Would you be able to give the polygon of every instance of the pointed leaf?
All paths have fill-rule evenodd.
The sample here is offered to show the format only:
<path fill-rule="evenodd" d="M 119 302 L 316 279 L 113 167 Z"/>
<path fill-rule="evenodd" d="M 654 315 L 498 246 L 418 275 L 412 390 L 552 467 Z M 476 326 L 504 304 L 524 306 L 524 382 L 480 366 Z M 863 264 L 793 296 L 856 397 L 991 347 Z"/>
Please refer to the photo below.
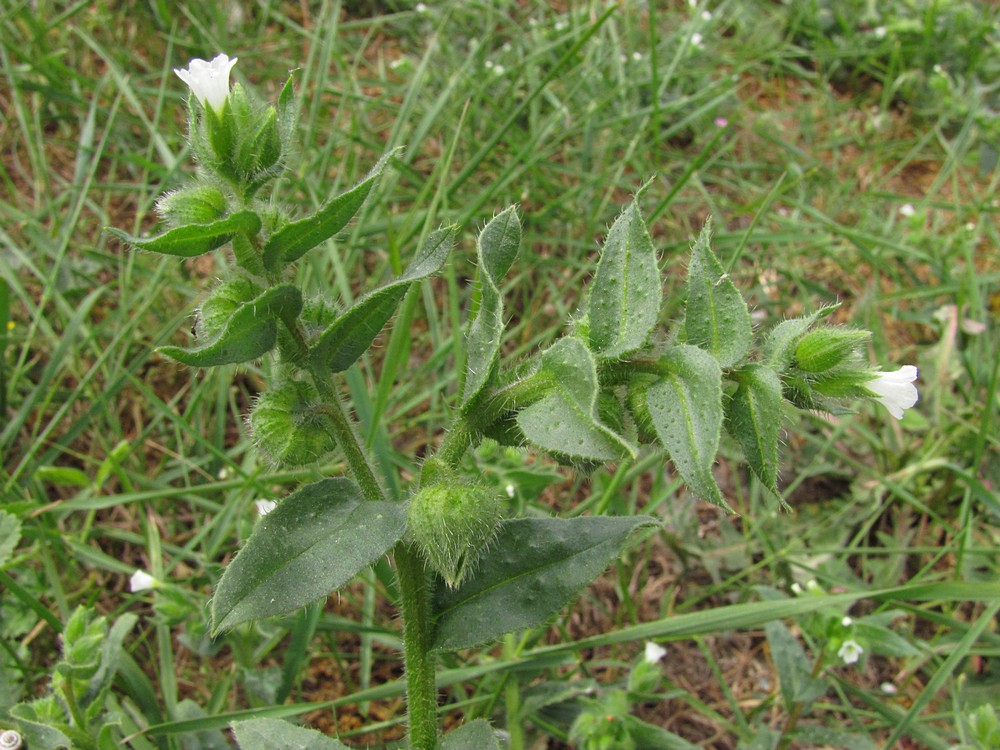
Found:
<path fill-rule="evenodd" d="M 550 375 L 555 387 L 549 395 L 521 410 L 517 416 L 517 423 L 526 438 L 539 448 L 575 459 L 606 461 L 616 460 L 626 455 L 635 456 L 636 450 L 610 429 L 599 422 L 597 415 L 598 381 L 593 355 L 581 340 L 569 337 L 561 339 L 542 354 L 542 369 Z"/>
<path fill-rule="evenodd" d="M 296 726 L 283 720 L 268 718 L 258 718 L 233 723 L 232 730 L 241 750 L 328 750 L 349 750 L 344 744 L 315 730 Z"/>
<path fill-rule="evenodd" d="M 723 416 L 722 403 L 721 370 L 717 361 L 705 351 L 690 345 L 680 345 L 668 351 L 660 360 L 664 367 L 661 379 L 649 387 L 646 394 L 648 412 L 659 440 L 667 451 L 681 476 L 691 489 L 701 497 L 730 510 L 720 491 L 712 473 L 719 441 Z"/>
<path fill-rule="evenodd" d="M 261 221 L 258 215 L 252 211 L 240 211 L 218 221 L 206 224 L 193 224 L 170 230 L 162 234 L 148 238 L 138 238 L 110 226 L 106 230 L 125 243 L 135 248 L 180 257 L 195 257 L 219 248 L 238 234 L 253 236 L 260 232 Z"/>
<path fill-rule="evenodd" d="M 364 180 L 350 190 L 330 200 L 314 214 L 286 225 L 272 235 L 265 245 L 263 257 L 265 266 L 272 271 L 278 267 L 279 262 L 290 263 L 300 258 L 308 251 L 331 237 L 345 227 L 361 207 L 390 159 L 399 150 L 396 149 L 383 156 Z"/>
<path fill-rule="evenodd" d="M 791 709 L 794 704 L 801 702 L 807 704 L 826 693 L 827 685 L 824 681 L 813 677 L 813 665 L 799 642 L 779 619 L 765 624 L 765 631 L 772 658 L 778 673 L 780 688 L 786 709 Z"/>
<path fill-rule="evenodd" d="M 487 643 L 508 632 L 540 625 L 554 615 L 618 556 L 632 533 L 640 527 L 657 525 L 650 517 L 578 517 L 571 519 L 519 519 L 506 522 L 471 576 L 458 589 L 450 589 L 441 581 L 435 591 L 433 616 L 436 622 L 434 649 L 457 650 Z"/>
<path fill-rule="evenodd" d="M 698 346 L 714 355 L 723 368 L 732 367 L 743 359 L 749 351 L 752 338 L 751 322 L 747 306 L 742 296 L 723 269 L 710 247 L 711 223 L 707 221 L 692 250 L 688 281 L 688 297 L 685 316 L 685 330 L 688 343 Z"/>
<path fill-rule="evenodd" d="M 440 750 L 501 750 L 501 746 L 497 737 L 489 722 L 484 719 L 478 719 L 463 725 L 457 729 L 450 732 L 441 739 Z"/>
<path fill-rule="evenodd" d="M 726 403 L 727 430 L 739 441 L 751 468 L 765 486 L 777 495 L 778 450 L 782 411 L 782 387 L 780 379 L 774 371 L 764 365 L 752 364 L 743 368 L 735 375 L 739 383 L 738 389 Z"/>
<path fill-rule="evenodd" d="M 605 242 L 590 293 L 588 313 L 590 346 L 595 353 L 606 359 L 616 358 L 642 347 L 657 321 L 662 293 L 655 249 L 639 210 L 638 202 L 643 190 L 640 190 L 633 201 L 612 225 Z"/>
<path fill-rule="evenodd" d="M 406 510 L 404 504 L 365 501 L 357 485 L 345 478 L 333 478 L 306 485 L 283 500 L 262 519 L 247 542 L 224 572 L 212 601 L 213 633 L 228 630 L 243 622 L 290 612 L 327 595 L 349 581 L 361 570 L 376 560 L 396 543 L 406 528 Z"/>
<path fill-rule="evenodd" d="M 275 347 L 277 339 L 277 320 L 292 322 L 298 316 L 303 304 L 301 294 L 295 286 L 286 284 L 272 287 L 253 299 L 238 307 L 221 333 L 214 339 L 196 348 L 188 349 L 172 346 L 161 347 L 156 351 L 191 367 L 205 367 L 247 362 L 260 357 Z"/>
<path fill-rule="evenodd" d="M 477 251 L 480 274 L 480 306 L 467 334 L 467 370 L 462 400 L 463 406 L 467 406 L 487 385 L 494 373 L 499 356 L 504 324 L 502 306 L 502 297 L 499 286 L 517 255 L 521 237 L 521 227 L 516 207 L 511 206 L 492 219 L 480 233 L 477 243 Z"/>
<path fill-rule="evenodd" d="M 415 258 L 402 276 L 356 301 L 348 311 L 339 317 L 322 333 L 311 351 L 311 355 L 318 366 L 330 369 L 335 372 L 346 370 L 370 347 L 375 338 L 394 313 L 399 303 L 412 284 L 437 272 L 443 265 L 452 246 L 455 226 L 432 232 Z"/>

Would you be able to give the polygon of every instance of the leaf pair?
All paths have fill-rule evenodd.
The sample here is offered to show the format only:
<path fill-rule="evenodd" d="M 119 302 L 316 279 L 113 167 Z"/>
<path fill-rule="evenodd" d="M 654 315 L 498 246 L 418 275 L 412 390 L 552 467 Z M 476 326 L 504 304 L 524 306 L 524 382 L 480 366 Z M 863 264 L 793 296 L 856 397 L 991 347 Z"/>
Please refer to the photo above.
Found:
<path fill-rule="evenodd" d="M 245 546 L 226 569 L 212 600 L 213 633 L 228 630 L 244 622 L 291 612 L 337 590 L 400 541 L 406 528 L 406 504 L 365 501 L 356 483 L 336 477 L 307 485 L 282 500 L 259 524 Z M 649 517 L 582 517 L 573 519 L 523 519 L 504 522 L 487 555 L 459 587 L 451 589 L 441 580 L 434 597 L 435 648 L 449 650 L 467 648 L 494 640 L 507 632 L 537 626 L 559 611 L 583 587 L 602 572 L 621 551 L 633 531 L 656 523 Z"/>

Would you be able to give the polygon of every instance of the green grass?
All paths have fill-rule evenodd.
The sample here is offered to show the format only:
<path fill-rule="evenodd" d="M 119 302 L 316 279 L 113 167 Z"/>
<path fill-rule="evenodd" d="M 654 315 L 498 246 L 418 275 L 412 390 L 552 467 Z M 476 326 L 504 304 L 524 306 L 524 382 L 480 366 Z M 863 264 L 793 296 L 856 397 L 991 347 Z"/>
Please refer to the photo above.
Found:
<path fill-rule="evenodd" d="M 973 741 L 963 718 L 997 693 L 996 585 L 1000 534 L 998 397 L 997 69 L 980 46 L 996 42 L 997 9 L 990 3 L 885 3 L 882 18 L 833 17 L 823 3 L 718 2 L 708 19 L 682 2 L 608 5 L 593 0 L 556 12 L 546 3 L 430 3 L 426 13 L 407 2 L 302 4 L 8 3 L 0 13 L 0 324 L 0 447 L 3 508 L 21 520 L 21 541 L 0 571 L 0 729 L 10 704 L 45 690 L 63 624 L 81 603 L 110 617 L 140 614 L 114 693 L 130 731 L 148 730 L 134 747 L 181 748 L 183 732 L 226 726 L 237 715 L 307 716 L 360 747 L 399 736 L 402 713 L 392 575 L 387 562 L 319 609 L 208 640 L 206 603 L 223 565 L 253 528 L 253 500 L 284 495 L 303 480 L 341 471 L 340 464 L 274 473 L 251 449 L 241 419 L 268 373 L 254 367 L 191 372 L 151 354 L 156 345 L 184 342 L 196 302 L 226 270 L 223 262 L 184 262 L 127 252 L 101 229 L 149 230 L 158 193 L 182 184 L 189 169 L 183 130 L 183 86 L 170 69 L 222 50 L 239 57 L 237 79 L 273 98 L 293 68 L 301 101 L 300 158 L 279 191 L 304 212 L 360 179 L 384 151 L 407 147 L 351 228 L 300 264 L 304 287 L 349 301 L 405 265 L 425 231 L 455 221 L 461 237 L 451 268 L 404 302 L 395 326 L 346 378 L 365 439 L 399 495 L 454 409 L 477 228 L 509 203 L 521 204 L 526 241 L 504 288 L 510 319 L 505 350 L 516 357 L 537 350 L 577 308 L 603 233 L 639 184 L 652 177 L 644 208 L 662 260 L 680 292 L 687 250 L 709 213 L 717 227 L 713 246 L 751 302 L 758 330 L 838 300 L 837 319 L 873 329 L 872 358 L 887 368 L 918 363 L 922 401 L 901 423 L 867 405 L 846 416 L 788 413 L 781 487 L 794 512 L 782 514 L 727 444 L 718 470 L 736 519 L 697 503 L 655 456 L 580 479 L 551 467 L 532 480 L 524 456 L 482 451 L 475 460 L 529 512 L 653 513 L 665 522 L 546 630 L 524 634 L 491 651 L 442 658 L 443 713 L 490 718 L 500 727 L 548 683 L 567 689 L 590 676 L 606 686 L 622 680 L 648 637 L 670 641 L 664 692 L 633 709 L 701 747 L 763 747 L 788 717 L 762 628 L 779 617 L 812 655 L 823 649 L 804 599 L 768 600 L 774 592 L 816 578 L 827 593 L 816 603 L 860 615 L 896 611 L 893 630 L 918 651 L 825 670 L 828 689 L 801 717 L 799 726 L 841 728 L 885 748 L 906 737 L 918 748 Z M 525 725 L 527 747 L 564 747 L 570 701 L 534 709 Z M 131 595 L 126 579 L 139 566 L 171 584 L 152 595 Z M 680 315 L 678 296 L 663 312 L 668 325 Z"/>

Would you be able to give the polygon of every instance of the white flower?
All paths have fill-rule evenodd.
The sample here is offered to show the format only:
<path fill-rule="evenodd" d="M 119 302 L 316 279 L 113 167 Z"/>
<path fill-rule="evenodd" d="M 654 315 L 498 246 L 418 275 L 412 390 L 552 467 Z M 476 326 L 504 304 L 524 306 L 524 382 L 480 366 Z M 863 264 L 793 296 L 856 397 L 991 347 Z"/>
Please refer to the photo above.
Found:
<path fill-rule="evenodd" d="M 505 491 L 508 497 L 512 499 L 516 496 L 516 489 L 513 483 L 508 483 L 505 487 Z"/>
<path fill-rule="evenodd" d="M 883 693 L 887 695 L 895 695 L 898 691 L 897 687 L 891 682 L 884 682 L 880 684 L 880 688 Z"/>
<path fill-rule="evenodd" d="M 843 660 L 844 664 L 849 665 L 856 663 L 859 659 L 864 650 L 855 640 L 846 640 L 838 651 L 837 655 Z"/>
<path fill-rule="evenodd" d="M 702 12 L 701 16 L 704 21 L 710 21 L 713 17 L 712 13 L 710 11 L 706 10 Z"/>
<path fill-rule="evenodd" d="M 914 406 L 919 397 L 917 389 L 912 383 L 918 378 L 918 369 L 911 365 L 907 365 L 894 372 L 876 372 L 873 380 L 867 383 L 866 388 L 876 394 L 876 399 L 897 419 L 902 419 L 904 410 Z"/>
<path fill-rule="evenodd" d="M 805 592 L 801 585 L 797 582 L 793 582 L 791 586 L 791 590 L 796 596 L 801 595 Z"/>
<path fill-rule="evenodd" d="M 875 37 L 881 39 L 885 37 L 887 33 L 886 27 L 882 26 L 877 26 L 873 31 Z"/>
<path fill-rule="evenodd" d="M 841 623 L 843 627 L 850 627 L 853 623 L 852 617 L 846 616 L 842 619 Z"/>
<path fill-rule="evenodd" d="M 656 643 L 648 640 L 645 645 L 644 659 L 647 663 L 654 664 L 658 663 L 666 654 L 668 650 Z"/>
<path fill-rule="evenodd" d="M 137 569 L 130 578 L 130 592 L 137 593 L 155 588 L 159 584 L 153 576 L 141 569 Z"/>
<path fill-rule="evenodd" d="M 702 34 L 695 32 L 691 37 L 691 43 L 695 46 L 699 46 L 702 44 L 703 38 Z"/>
<path fill-rule="evenodd" d="M 428 12 L 428 6 L 424 3 L 420 2 L 415 5 L 415 11 L 419 14 L 424 14 Z"/>
<path fill-rule="evenodd" d="M 188 85 L 195 96 L 204 106 L 212 108 L 217 113 L 221 111 L 229 95 L 229 78 L 231 70 L 239 58 L 230 58 L 222 52 L 210 62 L 200 59 L 192 59 L 187 69 L 174 69 L 175 73 Z"/>
<path fill-rule="evenodd" d="M 264 499 L 254 501 L 258 516 L 264 516 L 271 512 L 277 505 L 276 501 Z"/>
<path fill-rule="evenodd" d="M 902 216 L 907 217 L 912 217 L 915 213 L 915 209 L 913 205 L 909 203 L 903 205 L 899 208 L 899 212 Z"/>

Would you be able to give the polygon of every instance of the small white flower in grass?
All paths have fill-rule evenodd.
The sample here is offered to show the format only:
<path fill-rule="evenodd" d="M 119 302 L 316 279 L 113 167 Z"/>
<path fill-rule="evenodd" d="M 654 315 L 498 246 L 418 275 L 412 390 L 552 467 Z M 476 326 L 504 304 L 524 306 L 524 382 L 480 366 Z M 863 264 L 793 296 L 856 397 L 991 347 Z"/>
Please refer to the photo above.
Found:
<path fill-rule="evenodd" d="M 175 73 L 188 85 L 195 96 L 204 106 L 212 108 L 217 113 L 221 111 L 229 95 L 229 78 L 231 70 L 239 58 L 230 58 L 226 55 L 220 53 L 210 62 L 200 59 L 192 59 L 187 69 L 174 69 Z"/>
<path fill-rule="evenodd" d="M 876 394 L 876 399 L 897 419 L 901 419 L 905 410 L 914 406 L 919 398 L 917 388 L 912 384 L 918 378 L 918 369 L 911 365 L 907 365 L 894 372 L 878 372 L 874 374 L 874 379 L 867 383 L 866 388 Z"/>
<path fill-rule="evenodd" d="M 880 690 L 887 695 L 895 695 L 898 691 L 897 687 L 893 683 L 889 682 L 883 682 L 880 686 Z"/>
<path fill-rule="evenodd" d="M 841 623 L 843 627 L 850 627 L 853 623 L 852 617 L 846 616 L 842 619 Z"/>
<path fill-rule="evenodd" d="M 505 488 L 505 491 L 508 497 L 512 499 L 516 496 L 516 489 L 513 483 L 508 483 Z"/>
<path fill-rule="evenodd" d="M 886 27 L 882 26 L 877 26 L 873 31 L 875 37 L 881 39 L 885 37 L 887 33 Z"/>
<path fill-rule="evenodd" d="M 636 51 L 632 53 L 632 59 L 637 62 L 642 60 L 643 56 L 641 52 L 637 51 Z"/>
<path fill-rule="evenodd" d="M 271 512 L 277 505 L 276 501 L 264 499 L 255 500 L 255 505 L 258 515 L 262 517 Z"/>
<path fill-rule="evenodd" d="M 425 3 L 417 3 L 414 7 L 415 11 L 419 14 L 424 14 L 428 12 L 428 7 Z"/>
<path fill-rule="evenodd" d="M 666 654 L 668 650 L 656 643 L 648 640 L 645 645 L 644 659 L 647 663 L 654 664 L 658 663 Z"/>
<path fill-rule="evenodd" d="M 903 205 L 899 208 L 899 212 L 902 216 L 907 217 L 912 217 L 915 213 L 915 207 L 911 204 L 908 203 Z"/>
<path fill-rule="evenodd" d="M 130 578 L 130 592 L 137 593 L 155 588 L 159 584 L 153 576 L 141 569 L 137 569 Z"/>
<path fill-rule="evenodd" d="M 838 651 L 837 655 L 843 660 L 844 664 L 849 665 L 856 663 L 865 650 L 854 640 L 846 640 Z"/>
<path fill-rule="evenodd" d="M 803 594 L 804 590 L 802 586 L 797 582 L 792 582 L 791 589 L 792 593 L 798 596 Z"/>
<path fill-rule="evenodd" d="M 701 16 L 704 21 L 710 21 L 713 17 L 712 13 L 710 11 L 706 10 L 702 12 Z"/>
<path fill-rule="evenodd" d="M 702 34 L 695 32 L 691 37 L 691 42 L 694 46 L 701 47 L 703 40 Z"/>

